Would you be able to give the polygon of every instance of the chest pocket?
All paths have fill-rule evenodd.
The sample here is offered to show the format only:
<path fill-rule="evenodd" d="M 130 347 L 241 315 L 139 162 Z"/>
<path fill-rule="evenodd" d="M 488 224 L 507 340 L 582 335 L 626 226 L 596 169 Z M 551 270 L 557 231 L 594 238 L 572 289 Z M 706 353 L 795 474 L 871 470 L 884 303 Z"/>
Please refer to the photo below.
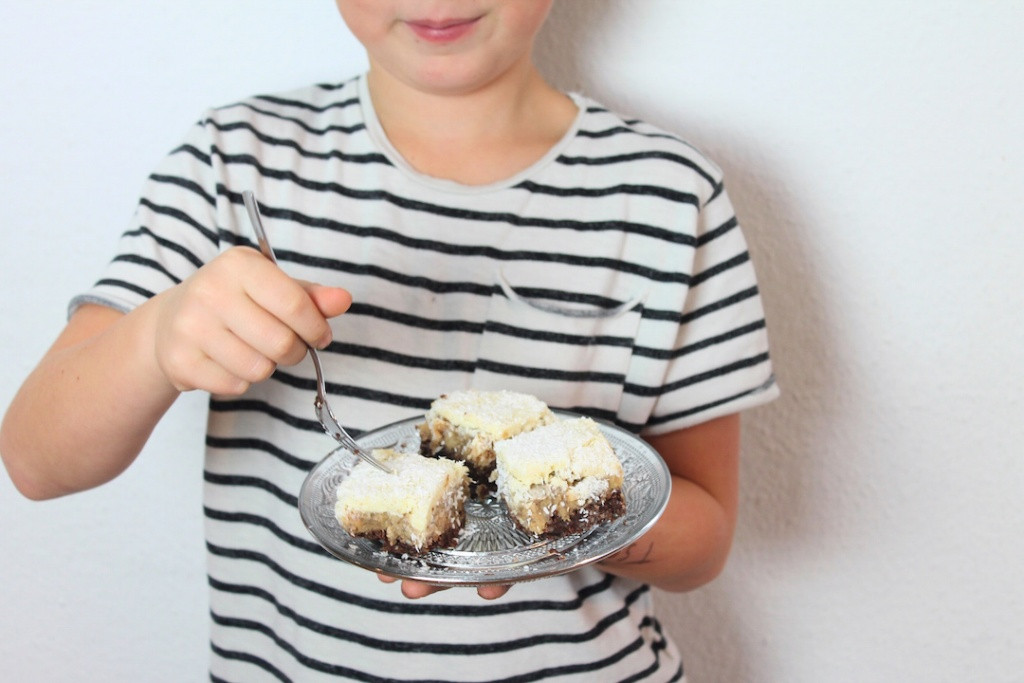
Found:
<path fill-rule="evenodd" d="M 473 387 L 483 390 L 505 389 L 533 394 L 556 408 L 580 410 L 613 419 L 622 401 L 623 388 L 641 318 L 642 294 L 636 293 L 610 300 L 605 297 L 600 306 L 593 303 L 565 304 L 524 296 L 522 287 L 509 282 L 499 271 L 480 343 L 477 366 L 473 378 Z"/>

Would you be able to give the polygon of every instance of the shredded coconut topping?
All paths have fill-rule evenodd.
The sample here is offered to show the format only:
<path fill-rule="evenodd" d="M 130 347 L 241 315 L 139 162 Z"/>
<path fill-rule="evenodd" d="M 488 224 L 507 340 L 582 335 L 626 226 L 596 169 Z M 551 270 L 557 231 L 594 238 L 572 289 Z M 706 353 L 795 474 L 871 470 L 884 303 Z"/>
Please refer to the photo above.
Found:
<path fill-rule="evenodd" d="M 549 519 L 587 519 L 584 507 L 591 504 L 600 504 L 623 485 L 623 467 L 607 439 L 593 420 L 585 417 L 557 422 L 495 443 L 497 488 L 513 515 L 531 532 L 540 533 L 546 530 Z"/>
<path fill-rule="evenodd" d="M 485 432 L 497 439 L 504 438 L 539 425 L 546 424 L 554 420 L 554 415 L 543 401 L 531 395 L 507 390 L 493 391 L 463 390 L 448 393 L 435 400 L 426 416 L 428 421 L 439 418 L 466 429 Z"/>
<path fill-rule="evenodd" d="M 387 449 L 377 449 L 372 452 L 381 462 L 392 469 L 393 473 L 385 473 L 364 462 L 355 465 L 350 475 L 338 485 L 336 512 L 339 517 L 385 513 L 404 518 L 414 531 L 422 532 L 428 529 L 437 504 L 452 509 L 464 494 L 462 486 L 468 475 L 464 465 L 444 458 L 426 458 L 415 453 L 402 453 Z"/>
<path fill-rule="evenodd" d="M 544 481 L 554 477 L 574 482 L 589 477 L 622 476 L 622 466 L 614 451 L 596 423 L 590 418 L 581 418 L 560 421 L 497 443 L 495 447 L 499 469 L 504 468 L 510 476 L 528 482 Z"/>

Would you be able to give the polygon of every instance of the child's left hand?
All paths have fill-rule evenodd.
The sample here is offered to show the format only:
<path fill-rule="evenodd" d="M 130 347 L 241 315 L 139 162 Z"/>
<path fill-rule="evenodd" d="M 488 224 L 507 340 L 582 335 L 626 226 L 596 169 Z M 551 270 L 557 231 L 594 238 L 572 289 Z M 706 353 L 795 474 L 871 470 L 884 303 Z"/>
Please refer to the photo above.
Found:
<path fill-rule="evenodd" d="M 401 592 L 408 599 L 419 599 L 440 591 L 449 589 L 446 587 L 433 585 L 417 581 L 407 579 L 402 581 Z M 480 597 L 486 600 L 493 600 L 501 597 L 509 591 L 512 585 L 485 585 L 477 587 L 477 592 Z M 379 580 L 385 583 L 393 583 L 400 580 L 394 577 L 378 574 Z"/>

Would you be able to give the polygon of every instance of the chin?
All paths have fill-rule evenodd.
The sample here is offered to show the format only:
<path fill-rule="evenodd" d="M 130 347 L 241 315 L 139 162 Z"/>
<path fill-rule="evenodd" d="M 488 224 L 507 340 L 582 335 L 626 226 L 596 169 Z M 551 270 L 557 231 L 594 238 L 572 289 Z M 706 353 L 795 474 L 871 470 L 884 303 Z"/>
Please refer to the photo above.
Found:
<path fill-rule="evenodd" d="M 458 95 L 476 92 L 507 78 L 517 70 L 506 65 L 492 64 L 483 65 L 459 65 L 455 59 L 443 63 L 426 65 L 411 74 L 406 83 L 424 92 L 441 95 Z"/>

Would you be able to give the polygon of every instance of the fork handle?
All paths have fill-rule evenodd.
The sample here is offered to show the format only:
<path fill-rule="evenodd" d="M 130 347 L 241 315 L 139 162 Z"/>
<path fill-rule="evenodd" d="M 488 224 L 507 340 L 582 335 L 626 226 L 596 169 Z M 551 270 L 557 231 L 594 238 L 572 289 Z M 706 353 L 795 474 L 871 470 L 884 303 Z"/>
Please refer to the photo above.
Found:
<path fill-rule="evenodd" d="M 256 235 L 258 244 L 261 252 L 273 263 L 277 264 L 277 259 L 266 235 L 262 222 L 261 216 L 253 192 L 249 190 L 242 191 L 243 203 L 248 213 L 252 227 Z"/>

